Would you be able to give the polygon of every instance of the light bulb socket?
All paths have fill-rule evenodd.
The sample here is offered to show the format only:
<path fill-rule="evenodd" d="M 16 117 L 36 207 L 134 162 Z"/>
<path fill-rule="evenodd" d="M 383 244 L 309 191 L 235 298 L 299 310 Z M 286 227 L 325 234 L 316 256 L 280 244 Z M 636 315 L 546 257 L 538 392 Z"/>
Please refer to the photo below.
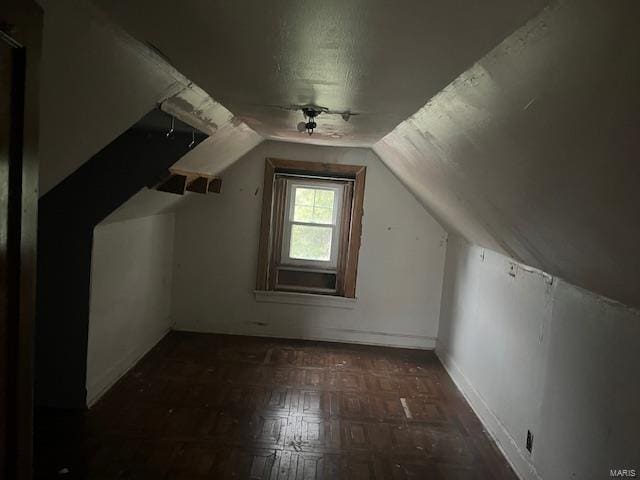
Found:
<path fill-rule="evenodd" d="M 316 127 L 317 127 L 317 125 L 315 121 L 311 120 L 305 124 L 305 127 L 308 134 L 311 135 Z"/>

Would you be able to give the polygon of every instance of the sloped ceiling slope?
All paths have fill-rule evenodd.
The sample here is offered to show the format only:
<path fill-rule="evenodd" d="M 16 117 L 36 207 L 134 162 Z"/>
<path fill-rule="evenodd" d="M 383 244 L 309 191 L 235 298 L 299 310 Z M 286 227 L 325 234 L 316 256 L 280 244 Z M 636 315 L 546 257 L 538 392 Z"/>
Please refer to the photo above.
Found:
<path fill-rule="evenodd" d="M 196 146 L 172 166 L 170 170 L 176 173 L 190 174 L 219 175 L 230 165 L 263 141 L 262 137 L 237 118 L 228 110 L 196 85 L 192 84 L 165 100 L 160 105 L 162 110 L 195 129 L 207 134 L 207 138 Z M 182 196 L 145 188 L 139 192 L 111 214 L 102 223 L 104 224 L 163 213 L 172 211 L 190 195 L 189 192 Z M 170 128 L 168 122 L 164 128 Z"/>
<path fill-rule="evenodd" d="M 172 107 L 168 111 L 210 136 L 206 141 L 188 155 L 189 161 L 183 164 L 183 169 L 198 168 L 205 174 L 211 169 L 218 169 L 241 156 L 260 141 L 261 137 L 200 89 L 157 54 L 109 21 L 101 10 L 86 0 L 39 0 L 45 12 L 43 39 L 40 127 L 40 195 L 46 193 L 159 104 L 163 102 Z M 209 163 L 203 166 L 201 150 L 209 153 Z"/>
<path fill-rule="evenodd" d="M 40 150 L 40 194 L 44 195 L 115 138 L 134 124 L 160 101 L 182 89 L 189 82 L 157 55 L 151 54 L 132 38 L 103 19 L 101 14 L 88 3 L 78 0 L 40 0 L 44 10 L 43 52 L 41 65 Z"/>
<path fill-rule="evenodd" d="M 560 2 L 550 7 L 513 34 L 374 146 L 376 153 L 448 230 L 459 234 L 470 241 L 504 253 L 588 289 L 630 305 L 640 306 L 640 254 L 640 72 L 640 36 L 637 24 L 640 14 L 640 1 L 573 0 Z"/>
<path fill-rule="evenodd" d="M 163 110 L 206 133 L 210 136 L 177 162 L 171 170 L 177 172 L 197 173 L 209 175 L 218 175 L 229 166 L 262 141 L 263 137 L 251 129 L 241 120 L 197 86 L 193 85 L 165 101 L 160 105 Z"/>

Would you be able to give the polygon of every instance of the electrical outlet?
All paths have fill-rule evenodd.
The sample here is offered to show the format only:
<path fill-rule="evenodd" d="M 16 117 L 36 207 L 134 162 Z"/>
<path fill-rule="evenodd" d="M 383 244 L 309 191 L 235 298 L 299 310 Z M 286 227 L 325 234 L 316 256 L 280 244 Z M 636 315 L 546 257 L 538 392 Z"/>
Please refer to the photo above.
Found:
<path fill-rule="evenodd" d="M 532 453 L 533 441 L 533 434 L 528 429 L 527 433 L 526 444 L 526 448 L 529 453 Z"/>

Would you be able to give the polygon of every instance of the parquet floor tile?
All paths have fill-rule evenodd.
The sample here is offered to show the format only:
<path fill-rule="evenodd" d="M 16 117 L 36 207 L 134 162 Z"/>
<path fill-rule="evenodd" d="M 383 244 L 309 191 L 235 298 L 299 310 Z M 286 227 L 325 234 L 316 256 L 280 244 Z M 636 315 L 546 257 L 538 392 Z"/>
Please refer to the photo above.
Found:
<path fill-rule="evenodd" d="M 84 416 L 80 451 L 84 460 L 75 464 L 72 478 L 103 479 L 258 479 L 281 480 L 323 479 L 429 479 L 510 480 L 516 478 L 432 352 L 343 344 L 235 336 L 172 332 L 126 375 Z"/>

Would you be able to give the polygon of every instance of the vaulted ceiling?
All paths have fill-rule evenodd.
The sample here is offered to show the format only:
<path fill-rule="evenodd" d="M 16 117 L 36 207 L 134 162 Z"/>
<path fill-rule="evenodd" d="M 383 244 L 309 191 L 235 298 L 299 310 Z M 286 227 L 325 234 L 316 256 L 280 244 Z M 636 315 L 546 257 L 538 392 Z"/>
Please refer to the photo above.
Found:
<path fill-rule="evenodd" d="M 264 138 L 335 145 L 370 146 L 448 231 L 624 303 L 640 306 L 640 256 L 635 252 L 640 242 L 640 195 L 636 186 L 640 177 L 640 40 L 635 22 L 640 16 L 640 3 L 634 0 L 562 0 L 553 2 L 516 0 L 471 1 L 277 1 L 268 2 L 186 1 L 175 4 L 145 0 L 122 2 L 95 0 L 111 17 L 141 41 L 155 46 L 177 68 Z M 301 113 L 285 110 L 288 106 L 308 103 L 360 113 L 346 122 L 338 116 L 320 116 L 318 132 L 309 138 L 295 129 Z M 183 159 L 205 170 L 203 158 L 215 159 L 202 146 Z M 215 139 L 207 146 L 215 152 Z"/>
<path fill-rule="evenodd" d="M 348 0 L 201 1 L 160 2 L 156 0 L 132 0 L 125 2 L 97 0 L 98 4 L 135 37 L 161 51 L 174 66 L 265 138 L 337 145 L 370 146 L 426 103 L 436 93 L 540 10 L 546 0 Z M 339 116 L 322 116 L 319 120 L 320 127 L 310 140 L 295 127 L 303 118 L 301 113 L 287 110 L 291 105 L 314 104 L 336 110 L 359 113 L 347 123 Z"/>

